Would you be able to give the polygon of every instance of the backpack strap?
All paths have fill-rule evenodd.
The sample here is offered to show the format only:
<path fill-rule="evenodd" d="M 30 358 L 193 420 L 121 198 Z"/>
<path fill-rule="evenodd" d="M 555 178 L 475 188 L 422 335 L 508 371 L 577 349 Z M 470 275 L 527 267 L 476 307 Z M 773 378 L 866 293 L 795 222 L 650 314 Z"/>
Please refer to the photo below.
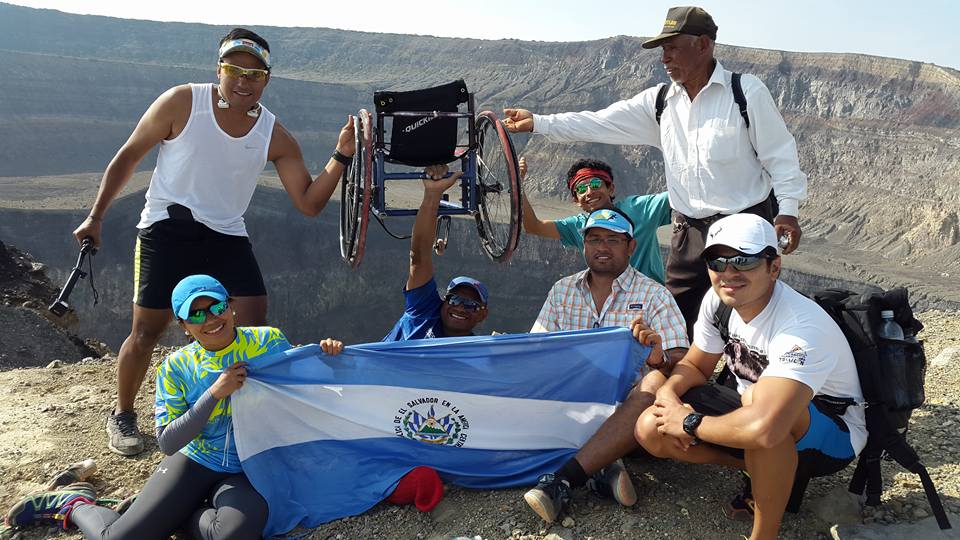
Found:
<path fill-rule="evenodd" d="M 725 344 L 730 339 L 729 326 L 729 322 L 733 308 L 721 302 L 714 314 L 712 323 L 714 327 L 716 327 L 720 333 L 721 337 Z"/>
<path fill-rule="evenodd" d="M 661 118 L 662 114 L 665 108 L 666 95 L 669 89 L 669 84 L 663 84 L 659 89 L 657 95 L 655 103 L 655 115 L 656 123 L 660 126 Z"/>
<path fill-rule="evenodd" d="M 721 337 L 725 345 L 729 340 L 730 336 L 729 329 L 729 321 L 733 308 L 721 302 L 714 314 L 712 323 L 719 332 Z M 716 378 L 717 385 L 728 385 L 728 381 L 732 375 L 728 365 L 724 365 L 721 371 Z"/>
<path fill-rule="evenodd" d="M 741 115 L 747 128 L 750 128 L 750 123 L 747 108 L 747 102 L 741 84 L 741 73 L 733 72 L 731 78 L 731 82 L 732 90 L 735 102 L 738 106 Z M 658 123 L 659 121 L 659 114 L 658 116 Z"/>

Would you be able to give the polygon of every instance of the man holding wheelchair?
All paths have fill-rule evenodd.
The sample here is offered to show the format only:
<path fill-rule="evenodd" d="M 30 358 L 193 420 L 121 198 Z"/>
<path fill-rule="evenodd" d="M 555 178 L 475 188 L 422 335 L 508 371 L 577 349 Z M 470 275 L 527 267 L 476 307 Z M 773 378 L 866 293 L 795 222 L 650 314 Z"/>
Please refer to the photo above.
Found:
<path fill-rule="evenodd" d="M 341 128 L 335 151 L 316 179 L 308 172 L 297 139 L 259 102 L 272 76 L 269 43 L 248 29 L 235 28 L 218 42 L 217 84 L 183 84 L 167 90 L 150 105 L 131 135 L 106 168 L 91 212 L 74 233 L 79 243 L 88 238 L 99 248 L 105 212 L 144 158 L 156 145 L 160 148 L 139 224 L 134 261 L 135 284 L 131 333 L 120 348 L 117 371 L 117 406 L 107 417 L 108 448 L 127 457 L 143 452 L 143 438 L 138 428 L 134 402 L 148 368 L 153 350 L 171 321 L 170 292 L 181 279 L 192 274 L 214 274 L 231 292 L 239 326 L 265 326 L 268 294 L 249 240 L 243 217 L 267 161 L 273 162 L 282 184 L 298 211 L 314 217 L 325 207 L 355 149 L 352 118 Z"/>
<path fill-rule="evenodd" d="M 444 192 L 459 181 L 463 172 L 454 172 L 447 178 L 447 165 L 432 165 L 425 170 L 424 191 L 422 202 L 417 214 L 412 232 L 409 271 L 404 293 L 406 302 L 404 314 L 382 341 L 400 341 L 472 335 L 473 329 L 487 317 L 488 292 L 485 286 L 478 280 L 465 276 L 456 277 L 449 283 L 443 296 L 438 295 L 433 269 L 432 253 L 440 203 Z"/>

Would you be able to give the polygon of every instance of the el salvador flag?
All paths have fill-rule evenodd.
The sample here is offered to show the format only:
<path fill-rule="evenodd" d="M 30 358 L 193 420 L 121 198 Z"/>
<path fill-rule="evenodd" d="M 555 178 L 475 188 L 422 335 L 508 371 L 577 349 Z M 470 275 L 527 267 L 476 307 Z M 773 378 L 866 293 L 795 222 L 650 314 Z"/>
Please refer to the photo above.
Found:
<path fill-rule="evenodd" d="M 339 356 L 325 356 L 317 344 L 291 349 L 250 365 L 248 382 L 231 397 L 237 450 L 247 477 L 269 504 L 269 518 L 263 536 L 285 533 L 298 525 L 313 527 L 332 520 L 364 512 L 388 496 L 406 473 L 420 464 L 435 468 L 445 481 L 472 488 L 499 488 L 533 485 L 540 475 L 557 469 L 576 452 L 627 395 L 648 352 L 625 328 L 607 328 L 577 332 L 469 337 L 368 344 L 347 347 Z"/>

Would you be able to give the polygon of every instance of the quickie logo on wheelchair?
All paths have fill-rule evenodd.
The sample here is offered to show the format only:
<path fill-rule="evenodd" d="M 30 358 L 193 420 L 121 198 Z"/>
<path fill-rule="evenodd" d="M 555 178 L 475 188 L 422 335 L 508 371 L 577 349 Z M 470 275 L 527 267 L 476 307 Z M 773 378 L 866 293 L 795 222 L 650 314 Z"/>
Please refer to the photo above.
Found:
<path fill-rule="evenodd" d="M 433 117 L 425 117 L 407 126 L 402 130 L 406 133 L 409 133 L 431 121 L 435 118 Z"/>

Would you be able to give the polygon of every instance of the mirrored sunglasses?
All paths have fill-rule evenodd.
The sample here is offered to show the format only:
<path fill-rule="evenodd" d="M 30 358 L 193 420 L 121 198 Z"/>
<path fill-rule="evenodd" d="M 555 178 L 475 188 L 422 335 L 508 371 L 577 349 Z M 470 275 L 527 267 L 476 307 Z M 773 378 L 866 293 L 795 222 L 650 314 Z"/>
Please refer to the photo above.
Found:
<path fill-rule="evenodd" d="M 600 178 L 594 177 L 586 181 L 580 182 L 573 188 L 578 195 L 582 195 L 586 193 L 588 189 L 596 190 L 604 186 L 604 181 Z"/>
<path fill-rule="evenodd" d="M 228 302 L 225 300 L 220 302 L 212 304 L 206 308 L 190 311 L 185 321 L 191 324 L 201 324 L 205 322 L 208 313 L 218 317 L 222 315 L 228 308 Z"/>
<path fill-rule="evenodd" d="M 229 77 L 236 78 L 244 77 L 250 80 L 257 81 L 265 80 L 269 74 L 269 71 L 264 69 L 250 69 L 244 68 L 220 61 L 219 65 L 223 74 Z"/>
<path fill-rule="evenodd" d="M 728 266 L 732 266 L 735 270 L 743 272 L 755 269 L 761 265 L 768 257 L 761 254 L 759 255 L 740 255 L 732 257 L 717 257 L 710 260 L 706 261 L 708 268 L 716 272 L 725 272 Z"/>
<path fill-rule="evenodd" d="M 451 306 L 462 306 L 465 310 L 475 312 L 482 310 L 484 307 L 482 303 L 454 294 L 448 294 L 444 299 L 447 304 Z"/>

